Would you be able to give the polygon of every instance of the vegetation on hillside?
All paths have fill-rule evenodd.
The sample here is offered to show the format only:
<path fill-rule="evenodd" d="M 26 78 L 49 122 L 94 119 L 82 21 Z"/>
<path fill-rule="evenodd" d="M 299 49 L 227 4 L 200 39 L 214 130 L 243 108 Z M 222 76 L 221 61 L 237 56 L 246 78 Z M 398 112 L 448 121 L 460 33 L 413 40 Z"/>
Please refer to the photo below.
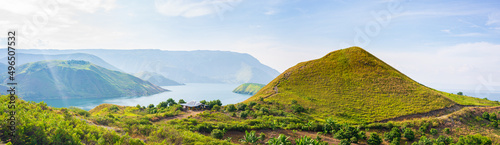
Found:
<path fill-rule="evenodd" d="M 332 117 L 341 122 L 354 123 L 368 123 L 401 116 L 419 113 L 423 113 L 452 106 L 456 104 L 470 104 L 490 106 L 499 104 L 495 102 L 462 96 L 452 95 L 434 90 L 418 83 L 364 50 L 358 47 L 353 47 L 332 52 L 322 58 L 300 63 L 286 71 L 264 87 L 256 94 L 244 102 L 254 101 L 262 98 L 268 101 L 281 102 L 287 104 L 292 104 L 292 100 L 295 100 L 307 110 L 311 116 L 317 119 Z"/>
<path fill-rule="evenodd" d="M 265 86 L 266 85 L 261 84 L 251 83 L 246 83 L 244 84 L 243 84 L 239 86 L 232 91 L 235 93 L 244 94 L 253 95 L 257 93 L 261 88 Z"/>
<path fill-rule="evenodd" d="M 60 99 L 61 97 L 68 98 L 97 98 L 112 97 L 135 96 L 139 96 L 150 95 L 162 92 L 166 90 L 131 75 L 117 71 L 112 71 L 93 64 L 86 61 L 74 60 L 64 61 L 55 60 L 51 61 L 43 61 L 32 63 L 28 63 L 17 67 L 16 81 L 18 82 L 18 95 L 27 99 Z M 8 76 L 4 75 L 2 79 L 8 79 Z"/>

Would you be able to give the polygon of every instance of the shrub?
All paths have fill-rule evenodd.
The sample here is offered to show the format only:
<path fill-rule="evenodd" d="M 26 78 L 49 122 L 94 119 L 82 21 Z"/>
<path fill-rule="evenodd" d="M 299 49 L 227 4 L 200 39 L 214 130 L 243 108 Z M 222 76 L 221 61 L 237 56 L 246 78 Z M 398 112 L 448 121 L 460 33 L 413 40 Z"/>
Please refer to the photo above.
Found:
<path fill-rule="evenodd" d="M 318 140 L 316 140 L 306 136 L 303 136 L 303 137 L 296 139 L 296 145 L 326 145 L 326 143 L 324 143 Z"/>
<path fill-rule="evenodd" d="M 491 118 L 490 117 L 488 112 L 484 112 L 482 115 L 482 118 L 487 119 Z"/>
<path fill-rule="evenodd" d="M 432 135 L 436 135 L 438 133 L 437 129 L 432 128 L 430 131 L 430 132 Z"/>
<path fill-rule="evenodd" d="M 401 136 L 401 134 L 399 128 L 395 127 L 393 127 L 390 132 L 384 134 L 384 140 L 389 141 L 387 142 L 391 142 L 395 139 L 393 138 L 400 138 Z"/>
<path fill-rule="evenodd" d="M 368 144 L 371 145 L 380 145 L 382 143 L 382 139 L 376 134 L 378 133 L 371 133 L 370 137 L 367 141 Z"/>
<path fill-rule="evenodd" d="M 490 122 L 490 126 L 496 128 L 498 127 L 498 123 L 495 119 L 495 121 Z"/>
<path fill-rule="evenodd" d="M 177 102 L 180 104 L 185 104 L 186 102 L 182 99 L 181 99 Z"/>
<path fill-rule="evenodd" d="M 263 142 L 265 140 L 266 136 L 264 132 L 261 132 L 260 134 L 260 138 Z"/>
<path fill-rule="evenodd" d="M 164 101 L 160 102 L 157 106 L 159 108 L 164 108 L 168 107 L 168 103 Z"/>
<path fill-rule="evenodd" d="M 151 104 L 147 107 L 150 108 L 154 108 L 154 104 Z"/>
<path fill-rule="evenodd" d="M 456 144 L 457 145 L 473 145 L 471 144 L 480 145 L 492 145 L 492 140 L 487 137 L 485 137 L 479 134 L 475 134 L 477 135 L 468 135 L 464 137 L 465 136 L 461 136 Z"/>
<path fill-rule="evenodd" d="M 116 112 L 119 111 L 119 107 L 115 105 L 113 105 L 108 109 L 112 112 Z"/>
<path fill-rule="evenodd" d="M 409 128 L 406 128 L 403 135 L 407 140 L 412 141 L 415 139 L 415 135 L 413 130 Z"/>
<path fill-rule="evenodd" d="M 262 113 L 268 114 L 269 113 L 269 109 L 265 107 L 261 107 L 260 110 Z"/>
<path fill-rule="evenodd" d="M 214 105 L 212 108 L 212 110 L 217 111 L 219 111 L 221 107 L 218 105 Z"/>
<path fill-rule="evenodd" d="M 434 143 L 439 145 L 442 144 L 448 144 L 452 143 L 452 139 L 450 137 L 446 137 L 442 135 L 441 135 L 436 139 L 435 138 Z"/>
<path fill-rule="evenodd" d="M 496 113 L 491 113 L 489 116 L 489 120 L 492 121 L 496 121 L 497 120 L 497 116 Z"/>
<path fill-rule="evenodd" d="M 175 102 L 176 101 L 171 98 L 169 98 L 169 100 L 168 98 L 166 102 L 168 106 L 172 106 L 178 104 Z"/>
<path fill-rule="evenodd" d="M 256 105 L 257 103 L 253 101 L 252 101 L 248 103 L 248 107 L 252 108 L 252 107 Z"/>
<path fill-rule="evenodd" d="M 225 107 L 227 112 L 232 112 L 236 111 L 236 106 L 235 108 L 234 104 L 230 104 Z"/>
<path fill-rule="evenodd" d="M 248 114 L 246 111 L 242 111 L 241 113 L 240 111 L 239 117 L 245 119 L 247 118 Z"/>
<path fill-rule="evenodd" d="M 420 140 L 418 141 L 418 145 L 433 145 L 433 142 L 425 136 L 421 136 Z"/>
<path fill-rule="evenodd" d="M 297 104 L 294 104 L 290 107 L 292 108 L 292 112 L 294 113 L 298 113 L 305 112 L 305 110 L 301 105 Z"/>
<path fill-rule="evenodd" d="M 444 131 L 445 134 L 449 134 L 450 132 L 450 128 L 445 128 Z"/>
<path fill-rule="evenodd" d="M 213 131 L 212 129 L 211 135 L 213 138 L 222 139 L 225 133 L 225 130 L 214 129 Z"/>
<path fill-rule="evenodd" d="M 339 145 L 349 145 L 352 144 L 348 141 L 350 140 L 345 139 L 342 139 Z"/>
<path fill-rule="evenodd" d="M 237 109 L 241 111 L 245 111 L 245 109 L 247 106 L 247 104 L 241 103 L 237 105 Z"/>
<path fill-rule="evenodd" d="M 390 145 L 400 145 L 400 138 L 394 138 L 390 143 Z"/>

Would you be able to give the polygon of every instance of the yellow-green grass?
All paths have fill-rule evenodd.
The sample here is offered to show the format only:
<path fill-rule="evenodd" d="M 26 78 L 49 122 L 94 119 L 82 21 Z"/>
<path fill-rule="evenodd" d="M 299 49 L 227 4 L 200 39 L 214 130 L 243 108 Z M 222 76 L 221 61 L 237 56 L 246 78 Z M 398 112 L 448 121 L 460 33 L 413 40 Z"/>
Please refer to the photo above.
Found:
<path fill-rule="evenodd" d="M 295 100 L 307 109 L 310 109 L 308 113 L 314 118 L 321 119 L 332 117 L 341 122 L 356 123 L 372 122 L 411 114 L 428 112 L 457 104 L 467 104 L 474 100 L 476 105 L 492 105 L 493 103 L 486 101 L 487 103 L 468 98 L 458 101 L 464 97 L 451 95 L 427 87 L 418 83 L 361 48 L 357 47 L 352 47 L 346 49 L 338 50 L 330 53 L 322 58 L 300 63 L 284 72 L 263 88 L 255 95 L 245 101 L 246 102 L 257 100 L 262 97 L 267 101 L 274 101 L 286 104 L 291 104 L 292 100 Z"/>

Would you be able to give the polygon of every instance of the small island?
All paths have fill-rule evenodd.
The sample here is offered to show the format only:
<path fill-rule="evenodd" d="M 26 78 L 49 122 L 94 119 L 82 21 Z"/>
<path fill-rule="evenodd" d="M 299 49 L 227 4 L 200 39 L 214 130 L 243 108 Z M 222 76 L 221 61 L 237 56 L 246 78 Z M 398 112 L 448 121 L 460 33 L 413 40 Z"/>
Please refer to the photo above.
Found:
<path fill-rule="evenodd" d="M 234 93 L 243 94 L 253 95 L 257 93 L 259 90 L 265 86 L 264 84 L 250 83 L 247 83 L 243 84 L 239 86 L 233 90 Z"/>

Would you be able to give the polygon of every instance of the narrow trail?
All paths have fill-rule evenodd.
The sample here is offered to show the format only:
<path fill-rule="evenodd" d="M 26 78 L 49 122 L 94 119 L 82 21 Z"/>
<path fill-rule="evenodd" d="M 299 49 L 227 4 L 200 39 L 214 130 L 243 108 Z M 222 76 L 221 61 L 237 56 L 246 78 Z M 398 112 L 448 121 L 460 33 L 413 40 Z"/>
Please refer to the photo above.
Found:
<path fill-rule="evenodd" d="M 408 115 L 402 116 L 397 117 L 374 122 L 375 123 L 385 123 L 389 121 L 401 121 L 415 119 L 419 118 L 434 117 L 440 119 L 444 119 L 448 117 L 448 115 L 460 110 L 464 108 L 478 108 L 489 107 L 487 106 L 483 106 L 467 105 L 463 105 L 455 104 L 455 105 L 448 107 L 423 113 L 412 114 Z"/>

